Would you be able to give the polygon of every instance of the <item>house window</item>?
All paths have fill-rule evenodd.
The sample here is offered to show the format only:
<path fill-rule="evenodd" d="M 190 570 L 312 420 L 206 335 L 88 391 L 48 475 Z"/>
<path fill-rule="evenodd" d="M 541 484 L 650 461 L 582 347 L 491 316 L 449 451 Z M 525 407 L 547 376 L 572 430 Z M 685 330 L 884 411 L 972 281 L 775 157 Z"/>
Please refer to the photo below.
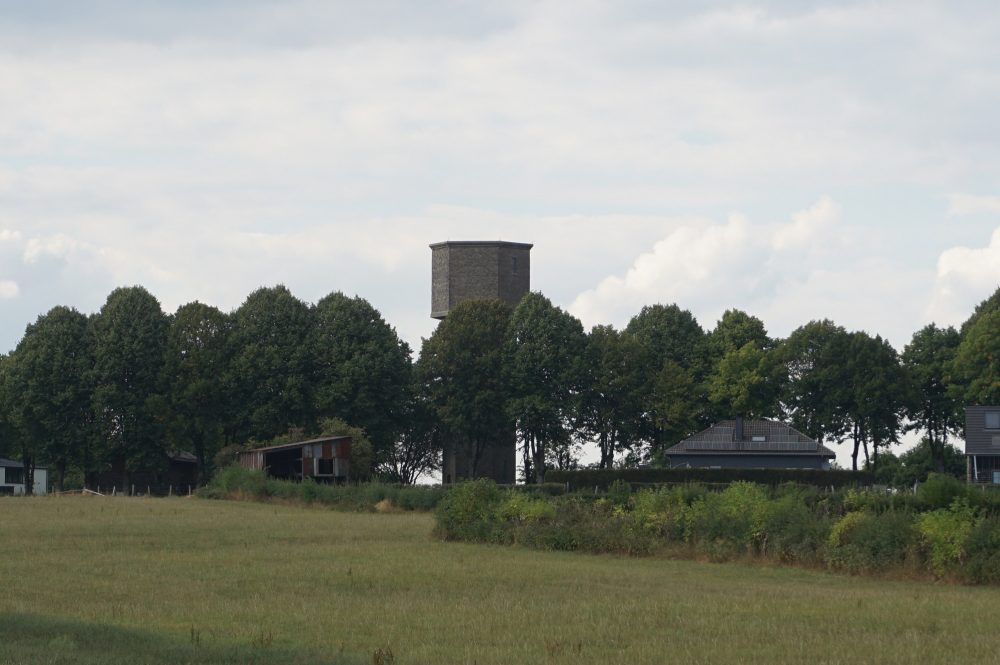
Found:
<path fill-rule="evenodd" d="M 1000 429 L 1000 411 L 991 411 L 985 413 L 985 429 Z"/>
<path fill-rule="evenodd" d="M 517 257 L 515 256 L 511 257 L 512 263 L 512 273 L 516 275 L 518 272 L 518 268 Z"/>
<path fill-rule="evenodd" d="M 23 484 L 23 469 L 19 468 L 11 468 L 9 467 L 4 469 L 5 473 L 5 484 Z"/>
<path fill-rule="evenodd" d="M 333 464 L 334 460 L 330 458 L 321 458 L 317 460 L 318 468 L 317 475 L 333 475 Z"/>
<path fill-rule="evenodd" d="M 766 441 L 766 437 L 762 435 L 757 435 L 752 437 L 752 441 L 755 442 L 764 442 Z"/>

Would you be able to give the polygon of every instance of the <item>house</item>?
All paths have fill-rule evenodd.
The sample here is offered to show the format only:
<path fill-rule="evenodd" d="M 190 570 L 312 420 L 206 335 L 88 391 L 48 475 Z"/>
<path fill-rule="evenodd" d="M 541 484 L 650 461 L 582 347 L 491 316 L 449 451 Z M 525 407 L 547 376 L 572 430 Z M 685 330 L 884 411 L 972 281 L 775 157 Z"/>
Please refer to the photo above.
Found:
<path fill-rule="evenodd" d="M 823 469 L 828 469 L 835 453 L 808 436 L 781 422 L 765 419 L 745 420 L 739 417 L 734 420 L 723 420 L 709 428 L 691 436 L 668 449 L 665 454 L 672 467 L 730 468 Z"/>
<path fill-rule="evenodd" d="M 965 408 L 965 452 L 967 460 L 967 478 L 969 482 L 978 483 L 1000 484 L 1000 406 L 970 406 Z"/>
<path fill-rule="evenodd" d="M 0 458 L 0 495 L 23 495 L 25 491 L 25 471 L 23 463 L 3 458 Z M 43 495 L 47 494 L 48 487 L 47 468 L 35 466 L 32 492 L 36 495 Z"/>
<path fill-rule="evenodd" d="M 292 443 L 270 446 L 242 452 L 238 455 L 238 463 L 245 468 L 265 470 L 269 476 L 282 479 L 299 480 L 310 478 L 318 482 L 332 482 L 348 480 L 350 470 L 351 436 L 334 436 L 318 438 Z"/>

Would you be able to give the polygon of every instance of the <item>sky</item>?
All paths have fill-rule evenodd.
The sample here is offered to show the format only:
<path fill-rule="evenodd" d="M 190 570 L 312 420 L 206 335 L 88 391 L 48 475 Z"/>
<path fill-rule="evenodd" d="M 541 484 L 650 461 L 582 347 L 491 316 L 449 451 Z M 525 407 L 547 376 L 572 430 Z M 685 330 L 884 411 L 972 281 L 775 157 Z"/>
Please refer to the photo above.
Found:
<path fill-rule="evenodd" d="M 493 239 L 532 242 L 532 285 L 589 325 L 623 325 L 646 304 L 676 302 L 710 329 L 728 307 L 758 315 L 776 337 L 818 317 L 886 337 L 899 349 L 926 323 L 958 324 L 1000 284 L 1000 17 L 989 2 L 592 2 L 229 0 L 39 0 L 29 3 L 0 0 L 0 353 L 14 349 L 26 326 L 56 304 L 94 313 L 115 286 L 141 284 L 158 297 L 167 312 L 195 299 L 231 311 L 255 288 L 282 283 L 310 303 L 335 290 L 367 298 L 416 350 L 436 325 L 430 314 L 430 242 Z"/>

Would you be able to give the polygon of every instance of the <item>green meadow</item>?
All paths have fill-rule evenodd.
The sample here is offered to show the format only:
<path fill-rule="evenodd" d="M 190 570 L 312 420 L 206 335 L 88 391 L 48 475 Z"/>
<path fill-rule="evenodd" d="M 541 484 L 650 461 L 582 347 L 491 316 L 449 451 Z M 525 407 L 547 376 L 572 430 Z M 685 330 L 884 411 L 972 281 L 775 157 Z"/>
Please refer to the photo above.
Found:
<path fill-rule="evenodd" d="M 794 568 L 600 556 L 442 542 L 431 538 L 432 516 L 418 513 L 346 513 L 291 505 L 187 499 L 38 498 L 0 500 L 0 663 L 104 664 L 109 663 L 475 663 L 479 665 L 521 663 L 937 663 L 992 662 L 1000 651 L 1000 590 L 841 576 Z"/>

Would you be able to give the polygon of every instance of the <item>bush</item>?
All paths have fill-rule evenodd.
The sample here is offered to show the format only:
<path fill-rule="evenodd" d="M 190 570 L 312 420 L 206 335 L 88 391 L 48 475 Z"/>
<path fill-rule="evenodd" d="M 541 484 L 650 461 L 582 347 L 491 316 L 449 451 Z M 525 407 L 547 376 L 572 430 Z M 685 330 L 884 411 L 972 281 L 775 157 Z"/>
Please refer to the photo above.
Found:
<path fill-rule="evenodd" d="M 995 584 L 1000 583 L 1000 519 L 994 518 L 980 520 L 972 529 L 966 544 L 966 559 L 962 576 L 965 581 L 978 584 Z"/>
<path fill-rule="evenodd" d="M 925 513 L 918 517 L 916 524 L 924 551 L 931 569 L 938 576 L 943 576 L 953 567 L 961 563 L 965 559 L 967 543 L 979 519 L 975 510 L 971 508 L 963 497 L 954 500 L 949 509 L 940 509 Z"/>
<path fill-rule="evenodd" d="M 691 504 L 685 515 L 684 538 L 687 543 L 701 546 L 710 556 L 724 558 L 737 553 L 750 553 L 760 539 L 764 510 L 769 497 L 763 486 L 746 482 L 735 482 L 722 492 L 708 494 Z"/>
<path fill-rule="evenodd" d="M 386 500 L 394 507 L 405 510 L 432 510 L 447 491 L 439 486 L 398 486 L 379 483 L 346 484 L 342 485 L 317 483 L 311 480 L 300 482 L 270 478 L 262 471 L 249 469 L 236 465 L 230 465 L 219 470 L 208 485 L 197 492 L 199 497 L 213 499 L 250 499 L 257 500 L 278 499 L 323 504 L 339 510 L 352 511 L 374 511 L 379 503 Z"/>
<path fill-rule="evenodd" d="M 504 494 L 492 480 L 480 479 L 454 484 L 438 504 L 435 513 L 437 534 L 447 540 L 464 540 L 486 542 L 494 542 L 502 540 L 502 534 L 495 521 L 498 509 L 504 498 Z"/>
<path fill-rule="evenodd" d="M 761 555 L 784 561 L 811 561 L 816 559 L 822 551 L 830 530 L 830 523 L 828 519 L 818 518 L 809 508 L 806 501 L 807 497 L 797 493 L 790 493 L 766 504 L 760 519 L 760 527 L 757 536 L 757 548 Z"/>
<path fill-rule="evenodd" d="M 865 511 L 855 511 L 848 513 L 833 525 L 828 536 L 825 557 L 829 567 L 855 573 L 882 571 L 890 567 L 903 565 L 910 556 L 914 540 L 913 518 L 907 512 L 889 512 L 878 514 Z"/>
<path fill-rule="evenodd" d="M 926 507 L 932 509 L 945 509 L 951 506 L 956 499 L 968 497 L 968 489 L 966 484 L 953 476 L 945 474 L 930 473 L 926 482 L 919 486 L 917 492 L 917 498 Z"/>

